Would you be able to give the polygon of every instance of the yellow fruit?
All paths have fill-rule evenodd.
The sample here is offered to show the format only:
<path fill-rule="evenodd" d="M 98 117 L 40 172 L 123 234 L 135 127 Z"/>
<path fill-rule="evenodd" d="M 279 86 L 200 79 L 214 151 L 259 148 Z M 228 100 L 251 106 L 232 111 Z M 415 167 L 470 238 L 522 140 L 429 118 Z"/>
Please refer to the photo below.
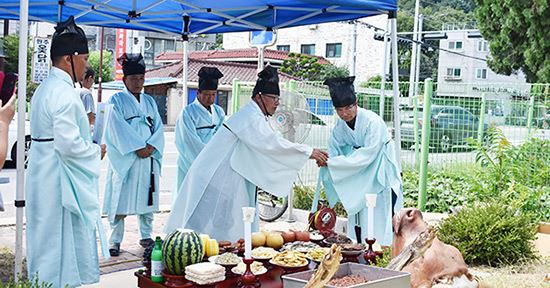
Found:
<path fill-rule="evenodd" d="M 206 255 L 206 247 L 208 242 L 209 244 L 210 239 L 209 235 L 205 234 L 200 234 L 199 236 L 201 240 L 202 248 L 204 255 L 202 256 Z"/>
<path fill-rule="evenodd" d="M 210 239 L 206 247 L 206 256 L 208 257 L 215 256 L 219 254 L 219 246 L 217 241 L 215 240 L 217 239 Z"/>
<path fill-rule="evenodd" d="M 284 243 L 284 240 L 281 234 L 277 233 L 270 233 L 267 237 L 267 246 L 276 249 L 278 249 L 282 247 Z"/>
<path fill-rule="evenodd" d="M 264 246 L 266 242 L 266 238 L 267 238 L 265 234 L 261 232 L 256 232 L 252 234 L 252 239 L 251 237 L 252 245 L 253 247 L 257 247 Z"/>

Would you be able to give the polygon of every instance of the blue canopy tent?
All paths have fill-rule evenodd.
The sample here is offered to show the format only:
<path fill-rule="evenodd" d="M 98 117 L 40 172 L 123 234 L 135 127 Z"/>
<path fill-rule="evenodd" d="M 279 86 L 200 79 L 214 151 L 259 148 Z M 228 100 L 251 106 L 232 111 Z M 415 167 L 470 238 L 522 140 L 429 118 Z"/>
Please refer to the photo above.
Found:
<path fill-rule="evenodd" d="M 184 69 L 183 84 L 187 86 L 187 52 L 188 36 L 192 34 L 201 34 L 261 30 L 273 30 L 289 27 L 329 22 L 351 20 L 375 15 L 388 14 L 391 27 L 391 39 L 393 86 L 393 100 L 394 123 L 397 157 L 400 157 L 400 140 L 398 98 L 396 22 L 397 0 L 233 0 L 229 1 L 209 0 L 2 0 L 0 4 L 0 19 L 20 20 L 19 64 L 20 80 L 18 87 L 19 95 L 26 95 L 27 47 L 28 29 L 28 20 L 55 23 L 74 15 L 77 24 L 151 31 L 181 35 L 184 41 Z M 22 255 L 21 248 L 24 199 L 24 128 L 26 97 L 18 97 L 18 108 L 17 189 L 15 204 L 17 208 L 16 265 L 16 274 L 20 272 Z"/>

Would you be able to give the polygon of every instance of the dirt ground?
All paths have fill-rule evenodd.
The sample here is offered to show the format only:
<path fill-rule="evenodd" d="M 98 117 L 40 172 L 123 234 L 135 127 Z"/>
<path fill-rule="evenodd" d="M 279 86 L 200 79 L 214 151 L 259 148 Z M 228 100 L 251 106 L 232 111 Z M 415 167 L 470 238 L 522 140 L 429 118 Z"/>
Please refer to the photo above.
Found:
<path fill-rule="evenodd" d="M 516 288 L 539 287 L 550 288 L 550 258 L 546 258 L 539 261 L 535 261 L 531 263 L 520 266 L 503 267 L 499 268 L 481 267 L 471 267 L 473 273 L 481 279 L 481 288 Z"/>
<path fill-rule="evenodd" d="M 473 273 L 481 279 L 482 288 L 526 288 L 537 287 L 550 288 L 550 234 L 539 234 L 534 244 L 540 255 L 540 260 L 531 262 L 527 264 L 496 268 L 486 267 L 471 267 Z"/>

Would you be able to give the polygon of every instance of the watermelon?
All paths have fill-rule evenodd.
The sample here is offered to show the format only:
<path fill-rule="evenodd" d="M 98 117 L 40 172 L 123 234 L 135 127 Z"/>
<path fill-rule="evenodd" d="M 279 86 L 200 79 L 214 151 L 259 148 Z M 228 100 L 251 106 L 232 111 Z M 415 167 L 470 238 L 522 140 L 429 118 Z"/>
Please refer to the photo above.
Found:
<path fill-rule="evenodd" d="M 168 235 L 165 239 L 162 247 L 163 263 L 167 273 L 171 275 L 184 275 L 185 268 L 186 266 L 198 263 L 202 261 L 204 253 L 202 246 L 201 240 L 198 234 L 191 230 L 183 229 L 177 229 Z"/>

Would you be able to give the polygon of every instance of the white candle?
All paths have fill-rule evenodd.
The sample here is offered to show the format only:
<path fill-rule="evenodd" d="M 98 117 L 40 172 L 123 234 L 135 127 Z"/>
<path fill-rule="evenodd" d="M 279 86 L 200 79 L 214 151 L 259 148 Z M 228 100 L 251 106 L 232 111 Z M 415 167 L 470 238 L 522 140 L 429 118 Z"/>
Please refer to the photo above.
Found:
<path fill-rule="evenodd" d="M 243 214 L 244 228 L 245 250 L 245 259 L 251 259 L 251 224 L 253 221 L 255 213 L 255 208 L 253 207 L 243 207 L 242 210 Z"/>
<path fill-rule="evenodd" d="M 365 196 L 367 208 L 368 208 L 368 229 L 367 238 L 370 239 L 374 239 L 374 209 L 376 206 L 376 201 L 377 195 L 375 194 L 366 194 Z"/>

